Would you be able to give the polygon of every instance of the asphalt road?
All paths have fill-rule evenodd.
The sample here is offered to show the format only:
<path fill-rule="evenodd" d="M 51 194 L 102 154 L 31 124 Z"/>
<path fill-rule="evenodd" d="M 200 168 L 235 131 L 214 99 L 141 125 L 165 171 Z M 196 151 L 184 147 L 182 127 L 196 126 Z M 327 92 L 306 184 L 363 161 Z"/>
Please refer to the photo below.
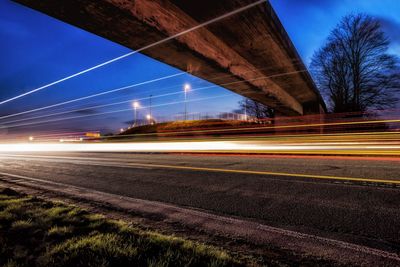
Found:
<path fill-rule="evenodd" d="M 135 198 L 160 201 L 186 207 L 198 208 L 219 214 L 232 215 L 258 221 L 268 225 L 360 244 L 400 254 L 400 159 L 368 158 L 363 159 L 349 158 L 270 156 L 241 156 L 115 153 L 70 153 L 46 153 L 0 154 L 0 173 L 10 173 L 59 182 Z"/>

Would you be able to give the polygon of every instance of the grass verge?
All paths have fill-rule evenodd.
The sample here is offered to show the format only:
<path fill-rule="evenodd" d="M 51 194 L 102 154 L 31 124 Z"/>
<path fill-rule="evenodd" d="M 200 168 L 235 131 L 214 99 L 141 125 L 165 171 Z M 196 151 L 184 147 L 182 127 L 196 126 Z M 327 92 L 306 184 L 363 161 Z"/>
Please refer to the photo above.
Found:
<path fill-rule="evenodd" d="M 125 222 L 107 219 L 101 215 L 90 213 L 77 207 L 58 202 L 51 202 L 28 196 L 6 188 L 0 188 L 0 266 L 89 266 L 229 266 L 243 266 L 240 262 L 236 260 L 226 252 L 214 247 L 172 236 L 165 235 L 150 231 L 145 231 L 134 227 Z"/>
<path fill-rule="evenodd" d="M 249 122 L 234 120 L 211 119 L 209 120 L 198 120 L 178 121 L 163 123 L 159 123 L 152 125 L 146 125 L 135 127 L 128 129 L 120 134 L 119 136 L 122 137 L 126 135 L 157 133 L 180 132 L 185 132 L 188 134 L 198 135 L 198 133 L 190 131 L 214 129 L 221 129 L 219 130 L 235 128 L 241 126 L 249 126 L 257 124 L 253 122 Z"/>

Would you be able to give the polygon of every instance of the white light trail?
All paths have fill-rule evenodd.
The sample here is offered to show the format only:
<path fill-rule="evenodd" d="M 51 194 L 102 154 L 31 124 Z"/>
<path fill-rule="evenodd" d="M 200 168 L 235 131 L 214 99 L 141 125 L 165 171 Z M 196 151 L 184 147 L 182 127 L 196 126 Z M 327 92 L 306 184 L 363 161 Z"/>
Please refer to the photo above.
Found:
<path fill-rule="evenodd" d="M 51 108 L 60 106 L 79 101 L 114 92 L 153 82 L 171 78 L 186 73 L 180 73 L 172 75 L 163 77 L 151 80 L 137 84 L 127 86 L 88 96 L 59 103 L 52 105 L 22 112 L 8 115 L 0 117 L 2 119 L 35 112 Z M 44 115 L 22 119 L 9 121 L 2 124 L 8 124 L 23 121 L 30 120 L 71 113 L 83 110 L 98 108 L 106 107 L 116 105 L 127 103 L 135 100 L 140 101 L 146 100 L 150 98 L 146 97 L 144 98 L 134 99 L 112 103 L 94 106 L 61 112 Z M 226 83 L 218 85 L 214 85 L 196 88 L 190 91 L 198 91 L 218 87 L 258 80 L 278 77 L 283 76 L 290 75 L 303 72 L 307 70 L 301 70 L 297 71 L 259 77 L 252 79 L 245 80 Z M 152 98 L 157 98 L 174 95 L 183 93 L 180 91 L 157 95 L 153 95 Z"/>
<path fill-rule="evenodd" d="M 64 105 L 96 97 L 116 92 L 143 85 L 163 80 L 175 77 L 182 75 L 187 73 L 181 72 L 183 73 L 179 73 L 162 77 L 161 77 L 143 82 L 137 83 L 135 84 L 122 87 L 99 93 L 94 94 L 87 96 L 74 99 L 47 106 L 30 110 L 12 114 L 0 117 L 0 119 L 3 119 L 17 116 L 39 111 Z"/>
<path fill-rule="evenodd" d="M 16 96 L 2 101 L 0 101 L 0 105 L 4 104 L 23 97 L 29 95 L 47 88 L 78 76 L 107 65 L 140 52 L 158 45 L 198 29 L 228 17 L 246 10 L 262 3 L 265 3 L 265 0 L 260 0 L 240 8 L 227 13 L 223 15 L 210 20 L 200 24 L 181 32 L 158 41 L 151 44 L 145 46 L 136 50 L 120 56 L 107 61 L 92 67 L 63 78 L 48 84 L 32 90 Z"/>
<path fill-rule="evenodd" d="M 26 143 L 20 144 L 0 144 L 0 152 L 57 152 L 66 151 L 70 152 L 75 151 L 95 152 L 104 151 L 113 152 L 120 151 L 129 151 L 133 152 L 136 151 L 148 152 L 153 151 L 183 151 L 198 150 L 205 151 L 213 149 L 224 150 L 228 150 L 239 147 L 228 142 L 158 142 L 150 143 L 146 142 L 144 143 L 104 143 L 60 144 L 37 143 L 35 144 Z M 207 149 L 208 146 L 211 149 Z"/>
<path fill-rule="evenodd" d="M 395 152 L 400 148 L 400 146 L 387 145 L 385 146 L 379 145 L 375 146 L 359 144 L 360 145 L 341 145 L 337 146 L 332 144 L 328 145 L 314 146 L 307 145 L 271 144 L 264 142 L 232 141 L 184 141 L 180 142 L 152 142 L 96 143 L 28 143 L 0 144 L 0 152 L 186 152 L 190 151 L 203 152 L 209 152 L 213 151 L 218 152 L 241 151 L 264 152 L 275 151 L 286 152 L 308 152 L 316 151 L 320 152 L 329 151 L 354 151 L 356 152 L 362 150 L 366 152 L 383 151 L 388 153 Z"/>
<path fill-rule="evenodd" d="M 73 119 L 77 119 L 81 118 L 97 116 L 102 115 L 118 113 L 123 112 L 127 112 L 127 111 L 131 112 L 133 110 L 130 108 L 128 109 L 124 109 L 113 111 L 91 114 L 76 116 L 69 117 L 65 118 L 57 119 L 46 120 L 37 122 L 33 122 L 21 124 L 2 126 L 0 126 L 0 129 L 6 129 L 19 127 L 26 126 L 35 125 L 39 124 L 55 122 Z M 188 101 L 186 102 L 196 102 L 206 100 L 219 98 L 229 96 L 225 94 L 223 95 L 217 96 L 204 98 L 196 99 Z M 182 101 L 177 101 L 173 102 L 162 104 L 152 106 L 152 107 L 156 107 L 172 105 L 176 104 L 185 103 Z M 142 107 L 144 108 L 142 109 L 146 108 L 148 107 Z"/>

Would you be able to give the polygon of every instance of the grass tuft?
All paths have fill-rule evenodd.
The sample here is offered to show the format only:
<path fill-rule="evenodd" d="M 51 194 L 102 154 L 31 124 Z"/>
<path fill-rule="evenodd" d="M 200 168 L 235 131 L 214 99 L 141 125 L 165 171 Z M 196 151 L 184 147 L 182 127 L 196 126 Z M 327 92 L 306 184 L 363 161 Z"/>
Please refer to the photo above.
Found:
<path fill-rule="evenodd" d="M 69 266 L 97 266 L 109 267 L 120 266 L 237 266 L 241 264 L 226 252 L 214 247 L 208 246 L 173 236 L 169 236 L 149 231 L 140 230 L 123 221 L 110 220 L 99 214 L 92 214 L 77 207 L 58 202 L 45 201 L 0 188 L 0 266 L 36 267 Z"/>
<path fill-rule="evenodd" d="M 51 227 L 48 231 L 48 235 L 51 236 L 64 236 L 73 232 L 73 227 L 64 226 L 60 226 L 62 227 L 56 225 L 56 226 Z"/>
<path fill-rule="evenodd" d="M 31 220 L 18 220 L 16 221 L 11 224 L 11 228 L 15 229 L 16 230 L 21 230 L 31 228 L 33 225 Z"/>
<path fill-rule="evenodd" d="M 43 266 L 48 266 L 51 264 L 56 262 L 58 266 L 83 266 L 85 262 L 89 262 L 91 266 L 117 266 L 122 263 L 133 263 L 132 259 L 135 259 L 138 250 L 133 246 L 124 242 L 123 238 L 116 234 L 104 234 L 96 233 L 84 237 L 72 238 L 50 249 L 40 260 Z"/>

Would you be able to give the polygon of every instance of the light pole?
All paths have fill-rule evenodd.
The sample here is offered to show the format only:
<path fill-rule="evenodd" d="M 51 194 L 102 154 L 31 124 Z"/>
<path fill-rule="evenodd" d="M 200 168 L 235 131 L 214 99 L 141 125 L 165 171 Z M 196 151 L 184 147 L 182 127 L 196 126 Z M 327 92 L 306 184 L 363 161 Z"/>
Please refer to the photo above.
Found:
<path fill-rule="evenodd" d="M 184 86 L 184 106 L 185 104 L 184 118 L 185 122 L 187 119 L 187 92 L 190 91 L 191 87 L 190 84 L 186 83 Z"/>
<path fill-rule="evenodd" d="M 148 124 L 152 124 L 151 123 L 152 116 L 149 114 L 147 114 L 146 117 L 148 121 Z"/>
<path fill-rule="evenodd" d="M 134 101 L 132 105 L 133 105 L 134 111 L 134 126 L 138 125 L 137 124 L 137 110 L 140 106 L 138 101 Z"/>
<path fill-rule="evenodd" d="M 149 113 L 151 117 L 152 115 L 152 95 L 150 95 L 149 98 L 149 103 L 150 101 L 149 106 Z"/>

